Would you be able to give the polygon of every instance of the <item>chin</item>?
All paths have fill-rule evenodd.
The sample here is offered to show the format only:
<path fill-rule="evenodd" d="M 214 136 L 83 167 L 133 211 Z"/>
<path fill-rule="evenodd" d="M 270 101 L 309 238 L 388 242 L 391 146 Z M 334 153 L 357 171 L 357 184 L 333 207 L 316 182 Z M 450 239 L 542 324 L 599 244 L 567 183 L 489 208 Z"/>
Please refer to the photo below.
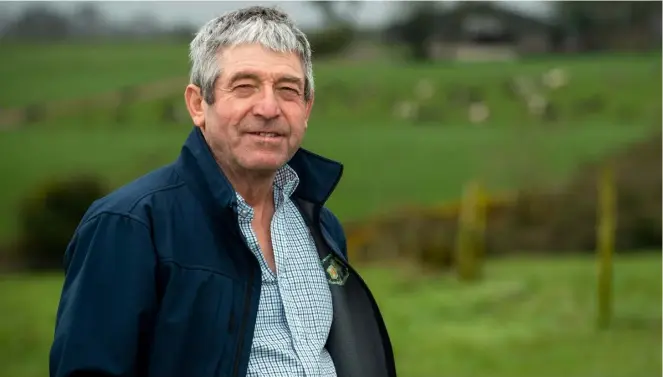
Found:
<path fill-rule="evenodd" d="M 287 163 L 287 159 L 286 156 L 261 156 L 258 158 L 253 158 L 249 159 L 242 164 L 246 170 L 258 171 L 262 171 L 266 172 L 268 171 L 272 172 L 277 170 Z"/>

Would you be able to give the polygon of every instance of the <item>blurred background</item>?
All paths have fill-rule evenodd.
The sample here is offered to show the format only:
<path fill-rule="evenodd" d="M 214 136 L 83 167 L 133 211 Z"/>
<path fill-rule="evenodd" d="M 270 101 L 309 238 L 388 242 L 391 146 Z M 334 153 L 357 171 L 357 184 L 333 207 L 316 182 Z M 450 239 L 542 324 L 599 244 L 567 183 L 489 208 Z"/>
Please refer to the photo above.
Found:
<path fill-rule="evenodd" d="M 400 377 L 510 377 L 531 376 L 606 377 L 661 376 L 661 2 L 234 2 L 0 2 L 0 274 L 0 377 L 45 377 L 62 279 L 62 254 L 78 222 L 92 200 L 175 158 L 192 126 L 182 100 L 188 73 L 188 45 L 198 27 L 221 12 L 252 4 L 275 4 L 291 14 L 309 36 L 315 56 L 316 101 L 304 147 L 344 163 L 345 175 L 329 204 L 346 227 L 351 258 L 376 295 L 391 333 Z"/>

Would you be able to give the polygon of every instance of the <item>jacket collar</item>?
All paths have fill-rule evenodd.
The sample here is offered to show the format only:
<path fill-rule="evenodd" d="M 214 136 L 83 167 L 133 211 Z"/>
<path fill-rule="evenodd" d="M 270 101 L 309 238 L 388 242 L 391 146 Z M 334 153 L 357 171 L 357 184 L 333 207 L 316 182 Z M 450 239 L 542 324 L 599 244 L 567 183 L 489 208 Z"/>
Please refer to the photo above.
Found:
<path fill-rule="evenodd" d="M 205 205 L 222 209 L 236 206 L 236 198 L 235 191 L 226 177 L 218 166 L 199 128 L 194 126 L 183 146 L 179 157 L 175 164 L 178 172 L 187 184 Z M 343 170 L 343 165 L 313 153 L 304 149 L 300 148 L 287 164 L 298 174 L 299 183 L 293 195 L 307 201 L 323 206 L 334 190 L 340 180 Z"/>

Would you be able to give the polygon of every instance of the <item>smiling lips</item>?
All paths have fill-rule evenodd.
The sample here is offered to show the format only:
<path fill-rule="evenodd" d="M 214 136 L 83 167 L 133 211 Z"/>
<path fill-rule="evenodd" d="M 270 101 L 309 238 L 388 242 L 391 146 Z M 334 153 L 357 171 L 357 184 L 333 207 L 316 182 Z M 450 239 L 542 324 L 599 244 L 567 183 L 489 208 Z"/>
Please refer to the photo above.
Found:
<path fill-rule="evenodd" d="M 286 137 L 282 134 L 273 132 L 249 132 L 248 135 L 256 142 L 265 145 L 270 144 L 276 146 L 277 144 L 280 145 L 281 141 Z"/>
<path fill-rule="evenodd" d="M 273 138 L 282 137 L 282 135 L 277 133 L 269 132 L 250 132 L 249 134 L 256 136 L 258 136 L 268 138 Z"/>

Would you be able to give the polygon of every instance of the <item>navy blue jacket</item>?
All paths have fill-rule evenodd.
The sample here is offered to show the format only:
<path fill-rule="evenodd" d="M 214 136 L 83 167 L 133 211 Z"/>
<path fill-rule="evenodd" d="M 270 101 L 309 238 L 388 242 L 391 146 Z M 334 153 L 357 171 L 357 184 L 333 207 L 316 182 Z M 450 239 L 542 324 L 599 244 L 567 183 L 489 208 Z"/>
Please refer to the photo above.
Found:
<path fill-rule="evenodd" d="M 194 127 L 175 162 L 152 172 L 122 187 L 94 203 L 83 218 L 65 253 L 65 278 L 57 315 L 55 334 L 50 354 L 50 377 L 93 376 L 152 377 L 233 377 L 246 375 L 261 286 L 260 269 L 257 261 L 244 242 L 238 226 L 234 190 L 218 167 L 199 129 Z M 335 261 L 334 276 L 345 274 L 342 284 L 330 284 L 334 307 L 334 318 L 327 345 L 340 377 L 393 377 L 395 373 L 392 349 L 380 312 L 368 288 L 347 261 L 345 236 L 339 221 L 324 205 L 340 179 L 343 168 L 340 164 L 300 149 L 288 164 L 299 174 L 300 183 L 293 197 L 309 226 L 321 258 Z"/>

